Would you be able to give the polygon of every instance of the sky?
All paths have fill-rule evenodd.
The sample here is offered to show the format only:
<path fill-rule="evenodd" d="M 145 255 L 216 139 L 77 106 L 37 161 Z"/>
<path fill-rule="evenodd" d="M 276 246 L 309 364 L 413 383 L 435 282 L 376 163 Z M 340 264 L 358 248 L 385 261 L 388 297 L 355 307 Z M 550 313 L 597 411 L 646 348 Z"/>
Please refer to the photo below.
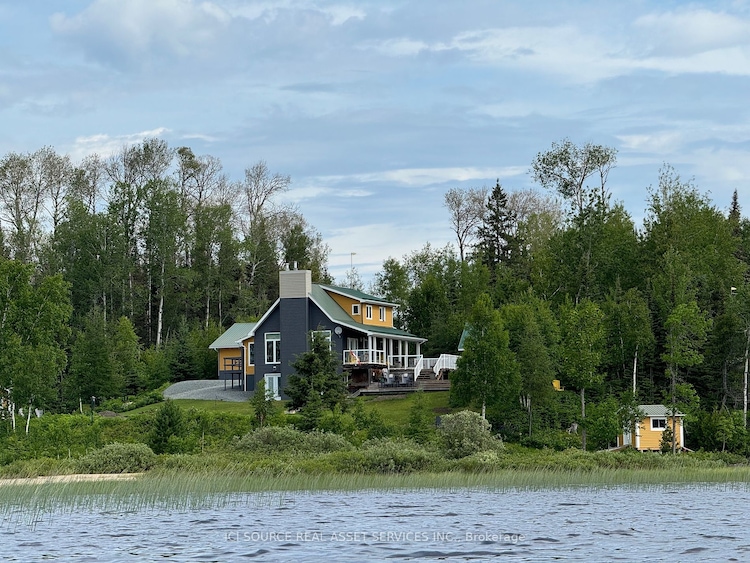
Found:
<path fill-rule="evenodd" d="M 429 243 L 437 248 L 455 242 L 442 196 L 451 188 L 493 187 L 498 178 L 507 192 L 535 187 L 528 170 L 535 156 L 565 138 L 615 147 L 619 155 L 608 180 L 614 200 L 622 203 L 640 227 L 646 210 L 649 187 L 657 185 L 659 169 L 666 163 L 708 195 L 719 209 L 728 209 L 735 188 L 742 206 L 750 206 L 750 3 L 745 1 L 690 2 L 616 1 L 383 0 L 369 1 L 307 0 L 250 1 L 230 0 L 0 0 L 0 155 L 50 146 L 77 161 L 89 154 L 111 155 L 127 144 L 158 136 L 174 147 L 190 146 L 195 154 L 219 157 L 230 179 L 241 180 L 245 169 L 264 159 L 271 171 L 291 176 L 292 184 L 283 201 L 295 204 L 331 249 L 328 269 L 340 281 L 352 264 L 367 281 L 389 256 L 399 259 Z"/>

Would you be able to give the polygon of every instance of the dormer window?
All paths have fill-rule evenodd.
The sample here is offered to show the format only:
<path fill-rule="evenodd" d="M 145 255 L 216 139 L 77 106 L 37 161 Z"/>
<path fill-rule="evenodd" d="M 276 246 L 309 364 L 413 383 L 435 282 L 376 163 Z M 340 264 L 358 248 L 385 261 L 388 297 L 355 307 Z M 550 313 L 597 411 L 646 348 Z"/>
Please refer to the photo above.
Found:
<path fill-rule="evenodd" d="M 360 315 L 360 304 L 353 304 L 352 307 L 352 315 L 355 316 Z"/>

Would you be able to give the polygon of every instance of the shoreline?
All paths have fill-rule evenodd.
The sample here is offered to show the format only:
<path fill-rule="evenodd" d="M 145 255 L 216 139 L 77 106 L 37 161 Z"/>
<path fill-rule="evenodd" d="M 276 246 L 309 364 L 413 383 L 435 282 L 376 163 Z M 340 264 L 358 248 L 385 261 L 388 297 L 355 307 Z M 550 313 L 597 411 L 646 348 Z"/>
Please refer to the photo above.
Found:
<path fill-rule="evenodd" d="M 134 481 L 144 473 L 135 473 L 103 474 L 99 474 L 79 474 L 53 475 L 32 477 L 20 478 L 0 478 L 0 486 L 15 485 L 38 485 L 52 483 L 74 483 L 87 482 L 110 481 Z"/>

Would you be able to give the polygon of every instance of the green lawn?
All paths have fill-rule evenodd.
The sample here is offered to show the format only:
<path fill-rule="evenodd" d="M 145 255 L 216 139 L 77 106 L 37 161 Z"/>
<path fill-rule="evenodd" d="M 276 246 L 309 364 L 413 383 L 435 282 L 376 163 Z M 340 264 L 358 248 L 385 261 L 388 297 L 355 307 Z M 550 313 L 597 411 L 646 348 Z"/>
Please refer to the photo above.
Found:
<path fill-rule="evenodd" d="M 413 394 L 407 394 L 403 396 L 380 396 L 364 397 L 365 408 L 377 411 L 386 421 L 397 426 L 408 424 L 409 411 L 413 402 Z M 250 416 L 254 413 L 249 401 L 235 402 L 211 400 L 183 399 L 173 399 L 174 403 L 183 409 L 194 409 L 216 412 L 242 414 Z M 434 411 L 436 416 L 449 412 L 448 401 L 449 391 L 423 393 L 428 408 Z M 124 416 L 152 411 L 160 406 L 160 402 L 123 413 Z"/>
<path fill-rule="evenodd" d="M 377 411 L 383 418 L 386 422 L 399 426 L 408 424 L 409 412 L 414 399 L 414 394 L 410 393 L 405 396 L 396 396 L 392 398 L 386 395 L 382 396 L 369 396 L 365 398 L 365 408 Z M 423 393 L 424 400 L 428 408 L 434 412 L 437 417 L 450 412 L 448 407 L 449 393 L 448 391 Z"/>
<path fill-rule="evenodd" d="M 186 410 L 190 409 L 205 410 L 214 412 L 231 413 L 247 415 L 253 415 L 253 409 L 248 401 L 235 402 L 229 401 L 208 400 L 188 399 L 174 399 L 173 402 L 181 408 Z M 157 409 L 161 404 L 160 402 L 122 413 L 125 416 L 147 412 Z"/>

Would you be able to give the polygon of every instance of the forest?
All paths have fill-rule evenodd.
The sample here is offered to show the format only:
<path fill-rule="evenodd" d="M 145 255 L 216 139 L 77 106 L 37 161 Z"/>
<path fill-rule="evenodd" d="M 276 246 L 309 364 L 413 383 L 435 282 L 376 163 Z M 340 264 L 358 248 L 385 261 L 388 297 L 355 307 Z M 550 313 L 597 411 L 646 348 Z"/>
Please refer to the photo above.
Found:
<path fill-rule="evenodd" d="M 652 187 L 634 186 L 647 193 L 643 225 L 636 225 L 621 203 L 612 200 L 608 182 L 617 160 L 615 149 L 595 144 L 576 145 L 566 139 L 539 153 L 529 167 L 539 190 L 512 190 L 505 187 L 451 188 L 444 196 L 445 222 L 455 234 L 455 243 L 439 249 L 430 245 L 386 260 L 367 288 L 354 268 L 341 283 L 381 296 L 399 305 L 398 326 L 427 339 L 424 354 L 455 353 L 464 328 L 469 330 L 463 360 L 453 378 L 452 403 L 479 409 L 503 436 L 542 444 L 576 421 L 587 433 L 590 449 L 608 446 L 635 405 L 663 403 L 685 412 L 688 446 L 747 453 L 746 412 L 748 353 L 750 345 L 750 222 L 742 216 L 737 194 L 722 208 L 670 165 L 663 165 Z M 72 412 L 96 396 L 96 401 L 141 395 L 177 380 L 215 377 L 216 359 L 207 346 L 233 322 L 256 320 L 278 296 L 278 270 L 291 261 L 313 272 L 313 282 L 333 282 L 327 268 L 328 246 L 298 209 L 283 202 L 292 178 L 270 170 L 262 160 L 248 167 L 240 181 L 227 178 L 217 157 L 196 155 L 187 147 L 172 148 L 161 139 L 148 139 L 105 158 L 90 156 L 77 163 L 47 147 L 30 154 L 9 153 L 0 159 L 0 378 L 5 401 L 55 412 Z M 557 378 L 566 391 L 557 393 L 550 383 Z"/>

